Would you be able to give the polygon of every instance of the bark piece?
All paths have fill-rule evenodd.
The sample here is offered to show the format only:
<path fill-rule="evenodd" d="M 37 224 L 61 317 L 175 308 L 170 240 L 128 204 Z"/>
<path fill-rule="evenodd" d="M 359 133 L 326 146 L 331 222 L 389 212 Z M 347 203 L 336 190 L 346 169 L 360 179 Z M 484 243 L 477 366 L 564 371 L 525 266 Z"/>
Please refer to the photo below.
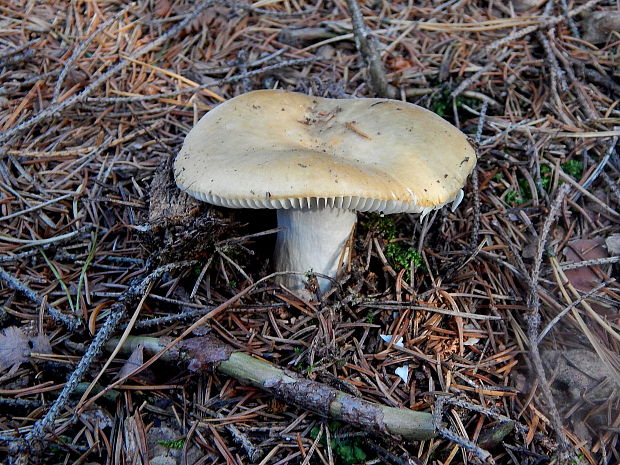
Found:
<path fill-rule="evenodd" d="M 155 263 L 171 263 L 191 259 L 203 260 L 212 249 L 213 244 L 222 237 L 226 230 L 225 223 L 217 212 L 194 199 L 177 188 L 171 169 L 171 159 L 166 159 L 156 172 L 151 183 L 148 216 L 145 223 L 137 228 L 142 234 L 142 242 Z"/>

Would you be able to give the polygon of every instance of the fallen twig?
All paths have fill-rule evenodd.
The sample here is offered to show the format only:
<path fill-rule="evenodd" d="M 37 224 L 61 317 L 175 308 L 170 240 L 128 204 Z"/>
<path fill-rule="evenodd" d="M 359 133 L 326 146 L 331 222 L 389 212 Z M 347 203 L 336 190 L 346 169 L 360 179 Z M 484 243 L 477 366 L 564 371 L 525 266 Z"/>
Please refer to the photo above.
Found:
<path fill-rule="evenodd" d="M 465 438 L 459 436 L 455 433 L 451 431 L 442 424 L 441 418 L 443 414 L 443 406 L 446 401 L 445 396 L 439 396 L 436 400 L 433 415 L 435 426 L 437 430 L 437 435 L 449 441 L 458 445 L 464 449 L 474 453 L 479 460 L 484 463 L 493 464 L 495 463 L 490 453 L 482 449 L 472 442 Z"/>
<path fill-rule="evenodd" d="M 473 252 L 478 247 L 479 237 L 481 208 L 480 205 L 479 179 L 478 174 L 478 166 L 477 163 L 472 172 L 470 181 L 474 202 L 474 218 L 472 230 L 469 247 Z M 485 100 L 480 111 L 480 116 L 474 140 L 476 144 L 480 143 L 481 138 L 488 110 L 488 101 Z M 476 156 L 480 156 L 478 152 Z"/>
<path fill-rule="evenodd" d="M 88 99 L 89 102 L 106 104 L 127 103 L 163 99 L 196 92 L 205 89 L 238 82 L 250 77 L 270 72 L 279 69 L 314 62 L 325 61 L 325 59 L 318 57 L 305 58 L 289 60 L 250 71 L 244 74 L 237 74 L 233 76 L 205 84 L 194 87 L 182 89 L 175 91 L 150 95 L 144 95 L 128 97 L 112 97 L 94 98 Z"/>
<path fill-rule="evenodd" d="M 554 16 L 543 22 L 518 30 L 504 37 L 493 42 L 484 48 L 484 52 L 487 54 L 493 51 L 542 28 L 552 26 L 560 23 L 566 20 L 566 17 L 571 18 L 591 9 L 603 0 L 591 0 L 586 3 L 570 11 L 566 16 L 564 15 Z"/>
<path fill-rule="evenodd" d="M 434 437 L 435 431 L 431 414 L 407 409 L 384 406 L 355 397 L 321 383 L 303 378 L 294 373 L 253 357 L 245 353 L 236 351 L 231 347 L 211 335 L 181 341 L 161 358 L 175 363 L 181 360 L 188 361 L 190 370 L 200 372 L 214 368 L 222 373 L 235 378 L 244 383 L 260 388 L 289 403 L 314 412 L 320 415 L 349 423 L 366 430 L 382 433 L 396 434 L 408 439 L 420 440 Z M 169 342 L 169 338 L 159 338 L 137 336 L 128 338 L 122 350 L 130 352 L 141 344 L 148 352 L 157 353 L 163 350 Z M 111 341 L 107 348 L 114 348 L 116 341 Z"/>
<path fill-rule="evenodd" d="M 82 321 L 74 315 L 70 315 L 63 313 L 49 304 L 37 293 L 29 287 L 8 273 L 0 266 L 0 280 L 2 280 L 11 288 L 19 292 L 39 307 L 43 305 L 45 309 L 54 320 L 64 325 L 73 332 L 82 326 Z"/>
<path fill-rule="evenodd" d="M 479 252 L 478 248 L 480 225 L 480 212 L 481 214 L 478 169 L 477 163 L 471 173 L 470 184 L 472 189 L 474 217 L 471 232 L 467 254 L 462 256 L 456 263 L 452 265 L 446 273 L 446 278 L 451 279 L 454 275 L 465 263 L 473 258 Z M 480 141 L 486 119 L 488 107 L 488 102 L 485 100 L 481 106 L 480 115 L 474 140 L 477 146 Z"/>
<path fill-rule="evenodd" d="M 351 18 L 356 46 L 366 63 L 369 80 L 368 81 L 369 87 L 374 94 L 380 97 L 386 98 L 390 97 L 387 78 L 380 55 L 378 51 L 376 39 L 371 34 L 365 23 L 359 6 L 356 0 L 346 0 L 347 5 Z"/>
<path fill-rule="evenodd" d="M 610 140 L 608 149 L 588 178 L 583 182 L 582 186 L 584 189 L 588 189 L 600 175 L 606 175 L 608 180 L 610 179 L 604 170 L 614 153 L 619 138 L 614 137 Z M 614 195 L 618 195 L 618 187 L 615 183 L 611 182 L 607 184 L 610 186 L 610 192 Z M 571 200 L 576 201 L 581 196 L 581 192 L 576 192 L 571 198 Z M 585 156 L 587 160 L 591 160 L 586 151 Z"/>
<path fill-rule="evenodd" d="M 609 257 L 595 259 L 587 260 L 576 262 L 562 263 L 560 267 L 564 270 L 569 270 L 592 266 L 596 266 L 616 263 L 620 262 L 620 256 L 613 256 Z"/>
<path fill-rule="evenodd" d="M 612 280 L 608 282 L 604 282 L 595 287 L 591 290 L 574 301 L 553 318 L 545 327 L 539 334 L 538 339 L 538 343 L 540 343 L 548 333 L 562 318 L 565 315 L 571 310 L 576 307 L 582 302 L 587 299 L 593 296 L 602 289 L 616 281 Z"/>
<path fill-rule="evenodd" d="M 480 77 L 491 70 L 508 57 L 511 51 L 503 51 L 498 57 L 491 60 L 468 78 L 464 80 L 452 91 L 450 95 L 453 99 L 457 97 L 462 93 L 469 87 L 478 81 Z"/>
<path fill-rule="evenodd" d="M 551 421 L 560 449 L 560 456 L 569 453 L 569 443 L 563 428 L 562 419 L 560 415 L 547 380 L 538 347 L 539 339 L 539 331 L 541 319 L 540 314 L 540 298 L 538 290 L 538 281 L 547 239 L 552 223 L 554 222 L 563 201 L 570 190 L 570 185 L 564 184 L 559 189 L 549 211 L 539 235 L 533 269 L 529 277 L 529 290 L 527 300 L 528 309 L 527 324 L 527 333 L 531 356 L 535 372 L 540 382 L 540 386 L 548 407 Z"/>
<path fill-rule="evenodd" d="M 132 5 L 131 3 L 117 13 L 103 22 L 84 40 L 75 48 L 72 54 L 66 62 L 57 80 L 53 93 L 52 103 L 54 103 L 58 100 L 62 86 L 67 75 L 77 58 L 83 54 L 93 40 L 106 28 L 113 22 L 122 16 Z"/>

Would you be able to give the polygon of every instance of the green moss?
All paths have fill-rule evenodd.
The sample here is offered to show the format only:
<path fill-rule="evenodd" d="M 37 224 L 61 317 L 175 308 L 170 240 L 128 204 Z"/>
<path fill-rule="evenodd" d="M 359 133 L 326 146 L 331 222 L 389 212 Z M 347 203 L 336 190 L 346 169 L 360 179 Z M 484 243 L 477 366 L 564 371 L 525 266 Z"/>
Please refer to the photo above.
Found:
<path fill-rule="evenodd" d="M 573 461 L 576 465 L 587 463 L 585 454 L 582 453 L 578 455 Z"/>
<path fill-rule="evenodd" d="M 447 109 L 449 108 L 450 102 L 450 92 L 448 89 L 444 89 L 434 94 L 431 100 L 430 106 L 430 110 L 442 117 L 445 117 Z"/>
<path fill-rule="evenodd" d="M 205 265 L 205 262 L 201 262 L 201 261 L 197 263 L 192 267 L 192 272 L 195 277 L 199 277 Z"/>
<path fill-rule="evenodd" d="M 390 217 L 386 216 L 382 216 L 379 214 L 372 213 L 374 214 L 369 214 L 369 219 L 364 225 L 370 230 L 374 230 L 382 234 L 386 239 L 390 240 L 396 238 L 396 226 L 394 220 Z"/>
<path fill-rule="evenodd" d="M 344 464 L 351 465 L 365 461 L 367 456 L 363 449 L 360 447 L 361 443 L 360 439 L 356 438 L 355 440 L 337 440 L 339 439 L 332 440 L 333 444 L 333 448 Z"/>
<path fill-rule="evenodd" d="M 570 160 L 560 165 L 565 173 L 577 180 L 579 180 L 583 175 L 583 163 L 579 161 L 575 160 Z"/>
<path fill-rule="evenodd" d="M 389 242 L 385 249 L 385 256 L 389 259 L 397 266 L 399 270 L 403 268 L 409 268 L 412 262 L 415 267 L 421 268 L 424 266 L 422 257 L 413 246 L 405 245 L 401 242 Z"/>
<path fill-rule="evenodd" d="M 330 445 L 335 455 L 336 461 L 337 463 L 345 465 L 353 465 L 363 462 L 367 459 L 367 455 L 363 448 L 363 443 L 362 439 L 358 437 L 354 438 L 347 438 L 341 439 L 336 437 L 330 440 Z M 343 424 L 337 421 L 331 421 L 329 424 L 329 429 L 332 434 L 336 434 Z M 310 436 L 313 440 L 317 438 L 320 430 L 318 426 L 314 426 L 310 432 Z M 325 446 L 327 445 L 326 436 L 323 435 L 320 442 Z"/>
<path fill-rule="evenodd" d="M 160 440 L 157 441 L 158 444 L 170 449 L 181 449 L 183 448 L 185 443 L 185 439 L 182 439 L 184 438 L 172 441 Z"/>
<path fill-rule="evenodd" d="M 445 87 L 433 95 L 430 102 L 429 109 L 441 117 L 446 117 L 448 110 L 452 104 L 451 89 L 445 88 Z M 458 111 L 464 104 L 475 109 L 480 106 L 481 102 L 476 99 L 465 97 L 460 95 L 455 98 L 455 105 Z"/>
<path fill-rule="evenodd" d="M 521 205 L 527 201 L 518 193 L 513 190 L 509 190 L 504 197 L 504 202 L 512 207 L 513 207 Z"/>
<path fill-rule="evenodd" d="M 524 204 L 532 199 L 532 194 L 527 180 L 521 176 L 517 176 L 518 190 L 508 190 L 503 198 L 505 202 L 512 207 L 518 206 Z M 583 166 L 582 162 L 574 160 L 570 160 L 560 165 L 561 169 L 567 174 L 578 181 L 583 176 Z M 541 187 L 549 193 L 553 177 L 553 170 L 551 166 L 544 164 L 540 166 L 540 177 Z M 560 180 L 559 182 L 560 186 L 564 182 Z M 503 178 L 497 178 L 498 181 Z"/>
<path fill-rule="evenodd" d="M 315 369 L 315 365 L 309 365 L 303 362 L 301 362 L 295 365 L 296 370 L 301 373 L 301 372 L 305 373 L 309 375 L 312 374 Z"/>
<path fill-rule="evenodd" d="M 376 214 L 371 214 L 368 221 L 363 225 L 370 230 L 373 230 L 381 234 L 388 242 L 385 248 L 385 257 L 389 260 L 390 264 L 397 272 L 404 268 L 409 269 L 412 263 L 418 268 L 425 269 L 422 257 L 415 248 L 402 242 L 393 241 L 399 236 L 395 222 L 391 217 L 383 216 Z M 409 279 L 409 271 L 407 271 L 406 279 Z"/>
<path fill-rule="evenodd" d="M 548 191 L 550 187 L 552 178 L 552 172 L 551 168 L 547 165 L 542 165 L 540 168 L 541 184 L 544 190 Z M 529 191 L 529 185 L 528 187 L 528 193 Z"/>

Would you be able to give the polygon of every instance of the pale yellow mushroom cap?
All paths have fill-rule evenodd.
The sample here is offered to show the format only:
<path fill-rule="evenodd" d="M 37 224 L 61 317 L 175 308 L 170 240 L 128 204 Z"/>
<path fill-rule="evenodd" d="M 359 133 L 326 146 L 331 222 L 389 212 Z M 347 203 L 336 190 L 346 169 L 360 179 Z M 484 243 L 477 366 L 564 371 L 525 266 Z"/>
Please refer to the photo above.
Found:
<path fill-rule="evenodd" d="M 282 91 L 262 90 L 244 94 L 223 103 L 205 115 L 189 133 L 174 164 L 175 175 L 178 186 L 189 194 L 212 204 L 236 208 L 314 208 L 327 206 L 361 211 L 400 212 L 426 212 L 459 198 L 463 186 L 476 161 L 475 151 L 463 133 L 437 115 L 414 104 L 389 99 L 329 99 Z"/>

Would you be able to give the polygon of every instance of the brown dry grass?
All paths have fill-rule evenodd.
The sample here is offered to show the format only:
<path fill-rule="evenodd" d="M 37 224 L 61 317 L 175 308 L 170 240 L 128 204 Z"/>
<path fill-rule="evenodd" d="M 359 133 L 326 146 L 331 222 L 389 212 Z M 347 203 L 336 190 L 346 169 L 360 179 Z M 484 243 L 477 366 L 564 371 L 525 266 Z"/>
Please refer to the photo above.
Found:
<path fill-rule="evenodd" d="M 564 254 L 574 240 L 604 240 L 620 231 L 619 159 L 615 149 L 620 121 L 618 71 L 620 36 L 612 33 L 606 43 L 593 45 L 579 38 L 584 2 L 553 2 L 519 13 L 503 2 L 446 1 L 442 2 L 368 2 L 362 12 L 381 43 L 388 77 L 402 98 L 439 112 L 472 137 L 481 123 L 479 188 L 471 185 L 457 213 L 441 211 L 420 222 L 415 215 L 397 215 L 391 220 L 362 215 L 356 236 L 352 270 L 340 290 L 319 304 L 304 303 L 273 285 L 261 286 L 211 321 L 211 329 L 229 344 L 332 385 L 388 405 L 430 410 L 440 396 L 450 396 L 442 418 L 456 434 L 475 441 L 504 416 L 518 423 L 516 430 L 490 449 L 497 463 L 545 463 L 565 439 L 585 464 L 618 463 L 619 399 L 619 357 L 617 256 L 580 268 L 582 275 L 563 270 L 564 262 L 586 260 L 595 243 L 570 260 Z M 215 1 L 176 34 L 164 36 L 202 3 L 182 0 L 92 1 L 0 1 L 0 266 L 45 299 L 38 306 L 3 283 L 1 325 L 44 332 L 52 342 L 53 354 L 40 355 L 0 377 L 0 452 L 6 455 L 46 412 L 94 336 L 86 330 L 71 331 L 43 311 L 45 304 L 83 319 L 92 331 L 104 326 L 111 305 L 148 263 L 139 226 L 146 222 L 151 179 L 163 160 L 175 154 L 194 121 L 219 102 L 254 88 L 277 87 L 335 97 L 368 95 L 344 1 L 262 0 L 260 8 Z M 148 463 L 149 432 L 162 425 L 173 429 L 189 454 L 205 463 L 249 463 L 248 450 L 259 449 L 263 463 L 345 463 L 335 444 L 315 440 L 314 432 L 352 444 L 360 435 L 344 425 L 330 427 L 319 418 L 223 376 L 193 375 L 184 368 L 157 366 L 115 389 L 113 402 L 103 396 L 74 418 L 84 384 L 54 418 L 40 453 L 23 449 L 10 459 L 51 463 Z M 144 302 L 127 310 L 138 317 L 132 334 L 177 335 L 191 323 L 181 319 L 165 326 L 143 323 L 152 318 L 220 304 L 266 273 L 271 244 L 265 237 L 214 247 L 195 270 L 169 272 L 150 285 Z M 534 333 L 552 323 L 539 350 L 584 348 L 595 352 L 606 368 L 600 383 L 614 387 L 605 399 L 590 399 L 586 391 L 558 400 L 555 419 L 532 362 L 527 324 Z M 460 464 L 473 460 L 470 453 L 442 439 L 410 444 L 384 438 L 365 438 L 361 445 L 369 462 Z M 236 213 L 225 234 L 243 236 L 276 226 L 270 214 Z M 111 384 L 124 361 L 99 358 L 83 380 Z M 410 270 L 396 262 L 397 251 L 419 250 L 424 265 Z M 562 185 L 571 188 L 556 204 L 558 219 L 543 227 Z M 298 39 L 300 29 L 322 27 L 320 38 Z M 382 342 L 380 333 L 403 337 L 404 348 Z M 408 364 L 411 378 L 406 384 L 393 371 Z M 614 10 L 611 2 L 590 1 L 587 8 Z M 489 106 L 481 122 L 483 101 Z"/>

